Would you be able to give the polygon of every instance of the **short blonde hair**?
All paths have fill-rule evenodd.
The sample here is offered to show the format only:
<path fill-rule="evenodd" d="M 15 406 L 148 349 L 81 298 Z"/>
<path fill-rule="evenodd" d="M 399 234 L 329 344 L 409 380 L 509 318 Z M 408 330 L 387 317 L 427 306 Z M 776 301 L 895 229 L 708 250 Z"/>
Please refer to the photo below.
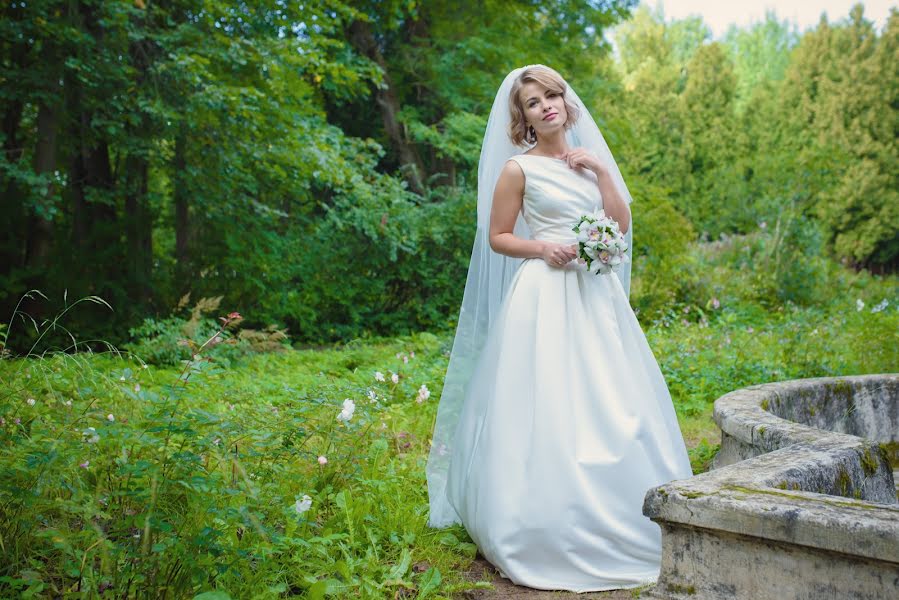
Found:
<path fill-rule="evenodd" d="M 519 95 L 520 91 L 524 84 L 533 82 L 541 85 L 551 91 L 562 95 L 567 115 L 567 119 L 564 125 L 566 130 L 575 124 L 580 115 L 580 111 L 566 94 L 568 87 L 565 81 L 558 72 L 548 67 L 540 65 L 526 68 L 515 80 L 510 92 L 509 103 L 511 118 L 508 130 L 509 136 L 515 146 L 522 146 L 531 141 L 528 136 L 528 127 Z"/>

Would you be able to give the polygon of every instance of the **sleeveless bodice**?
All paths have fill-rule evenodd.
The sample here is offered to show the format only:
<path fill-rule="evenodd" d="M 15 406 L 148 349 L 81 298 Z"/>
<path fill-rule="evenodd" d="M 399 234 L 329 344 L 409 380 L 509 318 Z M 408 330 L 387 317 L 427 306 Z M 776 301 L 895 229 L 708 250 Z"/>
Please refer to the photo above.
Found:
<path fill-rule="evenodd" d="M 572 228 L 582 215 L 592 212 L 602 207 L 602 201 L 595 174 L 586 169 L 571 169 L 565 160 L 536 155 L 522 154 L 511 157 L 520 165 L 526 179 L 523 199 L 522 214 L 531 231 L 533 239 L 552 241 L 562 243 L 572 242 L 576 239 Z"/>

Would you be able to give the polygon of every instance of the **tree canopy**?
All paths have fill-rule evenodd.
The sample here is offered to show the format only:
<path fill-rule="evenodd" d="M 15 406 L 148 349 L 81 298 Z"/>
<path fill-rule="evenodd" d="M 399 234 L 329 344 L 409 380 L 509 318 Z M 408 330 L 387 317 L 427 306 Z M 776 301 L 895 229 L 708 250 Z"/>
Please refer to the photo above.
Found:
<path fill-rule="evenodd" d="M 254 2 L 39 0 L 0 7 L 0 137 L 0 218 L 6 234 L 0 242 L 0 304 L 9 313 L 24 290 L 38 288 L 51 297 L 98 295 L 114 306 L 115 314 L 86 318 L 87 332 L 122 337 L 146 315 L 168 315 L 183 296 L 223 296 L 255 323 L 287 326 L 296 339 L 316 342 L 452 325 L 458 309 L 473 235 L 477 159 L 489 104 L 503 75 L 520 64 L 549 63 L 572 82 L 602 127 L 635 196 L 637 268 L 671 269 L 653 258 L 661 238 L 675 243 L 752 230 L 758 223 L 796 215 L 822 230 L 829 253 L 860 269 L 895 270 L 899 253 L 897 164 L 899 15 L 894 9 L 884 30 L 878 33 L 858 5 L 844 21 L 822 23 L 801 35 L 773 17 L 714 41 L 701 19 L 670 20 L 629 0 L 486 0 L 460 10 L 456 2 Z M 615 54 L 603 34 L 615 26 Z"/>

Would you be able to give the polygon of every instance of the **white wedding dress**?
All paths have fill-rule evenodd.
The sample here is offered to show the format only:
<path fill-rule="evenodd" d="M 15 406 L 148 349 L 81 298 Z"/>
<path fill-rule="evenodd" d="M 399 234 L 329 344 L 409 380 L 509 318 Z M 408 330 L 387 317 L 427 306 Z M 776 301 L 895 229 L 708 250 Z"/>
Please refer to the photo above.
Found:
<path fill-rule="evenodd" d="M 446 496 L 483 555 L 514 583 L 540 589 L 561 589 L 581 592 L 633 587 L 655 581 L 660 569 L 661 537 L 660 527 L 642 514 L 643 497 L 650 487 L 693 475 L 667 386 L 617 276 L 591 274 L 575 260 L 562 269 L 549 266 L 541 259 L 526 259 L 515 274 L 466 391 L 448 471 Z M 581 216 L 602 206 L 596 179 L 590 171 L 570 169 L 564 160 L 524 154 L 513 157 L 523 170 L 526 180 L 522 212 L 534 239 L 575 243 L 572 226 Z"/>

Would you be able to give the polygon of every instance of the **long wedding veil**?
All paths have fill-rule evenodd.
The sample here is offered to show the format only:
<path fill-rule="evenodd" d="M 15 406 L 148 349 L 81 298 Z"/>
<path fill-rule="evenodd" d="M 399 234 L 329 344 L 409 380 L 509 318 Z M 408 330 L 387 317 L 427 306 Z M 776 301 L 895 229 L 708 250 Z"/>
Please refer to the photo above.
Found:
<path fill-rule="evenodd" d="M 464 402 L 467 385 L 508 287 L 522 259 L 509 257 L 495 252 L 489 246 L 489 222 L 495 184 L 506 160 L 528 149 L 513 145 L 507 132 L 510 121 L 509 98 L 514 81 L 527 69 L 544 65 L 528 65 L 514 70 L 506 76 L 497 92 L 488 120 L 478 166 L 477 228 L 458 323 L 439 405 L 426 469 L 430 508 L 428 526 L 443 527 L 462 521 L 446 496 L 447 474 L 454 447 L 455 433 Z M 568 143 L 572 148 L 583 147 L 594 153 L 607 168 L 624 199 L 630 204 L 632 200 L 616 163 L 598 127 L 585 106 L 571 87 L 566 85 L 565 96 L 580 109 L 580 118 L 566 133 Z M 625 292 L 629 296 L 631 261 L 621 264 L 617 273 Z M 532 238 L 528 227 L 520 213 L 514 229 L 514 235 L 527 239 Z M 633 218 L 625 236 L 632 259 Z"/>

